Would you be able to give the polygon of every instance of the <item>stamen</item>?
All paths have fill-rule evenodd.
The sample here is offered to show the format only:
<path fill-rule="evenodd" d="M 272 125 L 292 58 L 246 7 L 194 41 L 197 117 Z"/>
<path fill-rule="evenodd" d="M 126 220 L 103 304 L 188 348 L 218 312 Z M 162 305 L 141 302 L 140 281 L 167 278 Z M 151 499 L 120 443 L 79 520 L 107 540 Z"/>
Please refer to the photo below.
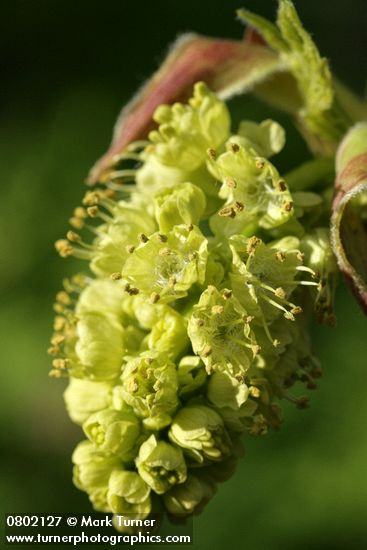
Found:
<path fill-rule="evenodd" d="M 156 303 L 160 300 L 160 296 L 157 292 L 153 292 L 150 297 L 150 299 L 151 303 L 155 304 Z"/>
<path fill-rule="evenodd" d="M 215 160 L 217 156 L 217 155 L 216 151 L 212 148 L 209 148 L 207 151 L 207 155 L 208 155 L 210 159 Z"/>
<path fill-rule="evenodd" d="M 233 207 L 225 207 L 218 211 L 219 216 L 224 217 L 228 217 L 233 218 L 236 216 L 236 212 Z"/>
<path fill-rule="evenodd" d="M 234 153 L 236 153 L 240 150 L 240 146 L 237 143 L 231 142 L 229 145 L 230 150 Z"/>

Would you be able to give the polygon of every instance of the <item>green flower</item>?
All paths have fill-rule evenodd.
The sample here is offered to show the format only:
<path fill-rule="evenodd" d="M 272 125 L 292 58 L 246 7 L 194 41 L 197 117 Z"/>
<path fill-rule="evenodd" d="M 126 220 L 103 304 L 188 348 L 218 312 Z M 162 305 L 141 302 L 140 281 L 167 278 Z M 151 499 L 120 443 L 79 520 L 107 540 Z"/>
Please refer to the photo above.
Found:
<path fill-rule="evenodd" d="M 140 326 L 145 330 L 149 331 L 142 344 L 155 352 L 159 352 L 173 360 L 185 350 L 189 344 L 189 340 L 187 334 L 187 323 L 185 318 L 173 308 L 166 304 L 157 303 L 153 304 L 145 300 L 138 297 L 135 303 L 134 314 Z"/>
<path fill-rule="evenodd" d="M 227 370 L 234 375 L 246 372 L 258 350 L 257 345 L 250 328 L 246 311 L 228 289 L 224 289 L 221 294 L 215 287 L 210 286 L 203 292 L 197 305 L 194 306 L 193 313 L 189 321 L 188 332 L 195 353 L 199 355 L 204 363 L 209 374 L 216 370 Z"/>
<path fill-rule="evenodd" d="M 179 184 L 190 182 L 203 190 L 206 195 L 206 215 L 212 213 L 219 205 L 216 182 L 212 175 L 208 172 L 206 164 L 207 150 L 221 149 L 229 136 L 230 118 L 229 112 L 224 102 L 220 100 L 200 81 L 194 85 L 194 94 L 187 106 L 176 102 L 173 106 L 165 105 L 159 106 L 154 115 L 154 119 L 159 125 L 158 129 L 149 134 L 150 143 L 145 149 L 142 155 L 144 160 L 143 166 L 137 171 L 136 178 L 138 193 L 148 208 L 151 197 L 167 189 L 173 188 L 177 189 Z"/>
<path fill-rule="evenodd" d="M 76 424 L 81 424 L 93 413 L 107 408 L 110 404 L 112 385 L 105 382 L 97 382 L 70 377 L 70 382 L 64 393 L 64 399 L 67 410 L 70 417 Z"/>
<path fill-rule="evenodd" d="M 169 513 L 177 516 L 188 515 L 194 513 L 199 513 L 209 501 L 215 493 L 215 485 L 207 480 L 201 478 L 190 474 L 184 484 L 175 486 L 169 491 L 163 495 L 164 505 Z"/>
<path fill-rule="evenodd" d="M 268 160 L 256 153 L 256 151 L 247 145 L 243 145 L 244 138 L 232 136 L 227 144 L 228 150 L 219 156 L 208 161 L 208 166 L 214 177 L 223 183 L 218 195 L 226 201 L 220 211 L 212 216 L 210 222 L 211 228 L 215 234 L 227 237 L 234 234 L 243 232 L 254 227 L 260 227 L 266 229 L 271 229 L 287 222 L 293 216 L 293 205 L 292 198 L 285 182 L 280 176 L 277 170 Z"/>
<path fill-rule="evenodd" d="M 143 419 L 143 424 L 148 428 L 154 430 L 159 430 L 170 424 L 172 415 L 175 411 L 179 403 L 177 395 L 178 386 L 176 368 L 165 356 L 152 354 L 148 352 L 128 361 L 123 371 L 121 393 L 122 398 L 134 411 L 136 415 Z"/>
<path fill-rule="evenodd" d="M 316 274 L 309 268 L 303 265 L 303 257 L 299 250 L 299 240 L 295 238 L 287 238 L 270 244 L 266 244 L 256 237 L 247 238 L 239 235 L 230 238 L 230 246 L 233 256 L 232 272 L 230 276 L 233 291 L 248 312 L 260 320 L 265 319 L 270 322 L 283 313 L 286 319 L 294 320 L 294 316 L 302 311 L 300 307 L 292 303 L 289 299 L 293 291 L 300 285 L 317 285 L 315 281 L 301 280 L 295 278 L 302 272 L 307 272 L 311 277 Z"/>
<path fill-rule="evenodd" d="M 107 499 L 109 507 L 113 513 L 123 515 L 136 516 L 141 519 L 147 517 L 151 511 L 150 488 L 140 476 L 138 473 L 130 471 L 114 471 L 110 477 L 108 486 Z"/>
<path fill-rule="evenodd" d="M 198 187 L 190 183 L 184 183 L 177 188 L 167 189 L 157 194 L 154 199 L 155 209 L 155 215 L 161 232 L 167 232 L 174 228 L 174 226 L 182 224 L 191 224 L 198 225 L 204 213 L 206 205 L 205 193 Z"/>
<path fill-rule="evenodd" d="M 160 125 L 158 130 L 150 133 L 149 138 L 154 145 L 152 149 L 155 155 L 163 164 L 186 171 L 188 166 L 193 171 L 198 168 L 205 160 L 207 148 L 219 148 L 229 136 L 230 122 L 230 115 L 225 103 L 219 100 L 207 87 L 202 81 L 194 85 L 194 94 L 187 106 L 176 102 L 173 106 L 162 105 L 154 113 L 154 120 Z"/>
<path fill-rule="evenodd" d="M 137 207 L 125 201 L 116 202 L 112 210 L 113 216 L 109 222 L 98 227 L 98 235 L 93 244 L 95 250 L 91 264 L 91 269 L 96 275 L 101 277 L 111 275 L 112 273 L 121 271 L 123 265 L 129 254 L 128 250 L 129 246 L 138 244 L 138 237 L 140 233 L 151 234 L 156 230 L 156 225 L 155 220 L 147 216 L 146 209 Z"/>
<path fill-rule="evenodd" d="M 90 499 L 95 509 L 99 511 L 109 512 L 110 510 L 107 500 L 107 491 L 109 481 L 112 471 L 122 468 L 122 463 L 120 459 L 116 457 L 107 456 L 97 450 L 91 442 L 87 441 L 82 441 L 77 446 L 72 456 L 72 460 L 74 464 L 73 471 L 73 482 L 77 488 L 88 493 Z"/>
<path fill-rule="evenodd" d="M 187 469 L 182 450 L 164 441 L 157 440 L 156 436 L 152 435 L 140 446 L 139 454 L 136 460 L 136 464 L 140 475 L 149 486 L 158 494 L 162 494 L 169 490 L 174 485 L 182 483 L 186 480 Z"/>
<path fill-rule="evenodd" d="M 163 302 L 169 302 L 186 296 L 189 289 L 194 283 L 203 284 L 205 277 L 205 271 L 207 255 L 207 241 L 198 228 L 179 225 L 163 237 L 159 232 L 154 234 L 138 247 L 134 251 L 127 260 L 122 271 L 122 275 L 128 286 L 132 286 L 155 302 L 159 300 Z"/>
<path fill-rule="evenodd" d="M 96 446 L 101 451 L 119 456 L 124 462 L 128 462 L 134 459 L 137 444 L 141 433 L 139 420 L 132 411 L 118 411 L 107 409 L 90 415 L 83 425 L 83 430 L 87 436 Z"/>
<path fill-rule="evenodd" d="M 180 410 L 173 420 L 169 433 L 169 437 L 173 443 L 183 448 L 188 456 L 200 464 L 210 461 L 221 461 L 230 455 L 231 451 L 231 441 L 227 433 L 221 416 L 210 407 L 202 405 L 188 405 Z"/>

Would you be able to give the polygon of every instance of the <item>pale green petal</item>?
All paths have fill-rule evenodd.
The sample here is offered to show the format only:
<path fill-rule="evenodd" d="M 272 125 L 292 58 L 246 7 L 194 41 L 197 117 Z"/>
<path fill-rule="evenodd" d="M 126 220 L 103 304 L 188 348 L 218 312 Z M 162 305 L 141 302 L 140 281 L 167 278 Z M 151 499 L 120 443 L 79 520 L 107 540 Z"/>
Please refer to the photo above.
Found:
<path fill-rule="evenodd" d="M 155 214 L 159 227 L 162 232 L 170 231 L 175 225 L 186 224 L 191 224 L 198 225 L 206 207 L 206 201 L 204 192 L 198 187 L 190 183 L 182 183 L 179 187 L 165 190 L 157 194 L 154 199 L 155 209 Z"/>
<path fill-rule="evenodd" d="M 99 450 L 119 456 L 124 461 L 131 461 L 134 457 L 140 434 L 140 423 L 133 412 L 106 409 L 106 410 L 95 413 L 86 420 L 83 425 L 83 429 L 88 438 L 94 443 Z"/>
<path fill-rule="evenodd" d="M 151 512 L 150 488 L 136 472 L 128 471 L 114 471 L 110 478 L 107 497 L 110 510 L 114 513 L 123 515 L 138 514 L 142 518 L 146 517 Z"/>
<path fill-rule="evenodd" d="M 154 435 L 151 435 L 149 439 L 143 443 L 139 450 L 139 454 L 136 460 L 138 471 L 141 476 L 150 487 L 158 494 L 162 494 L 169 490 L 174 485 L 182 483 L 186 480 L 187 469 L 183 454 L 180 448 L 174 446 L 164 441 L 158 441 Z"/>
<path fill-rule="evenodd" d="M 71 377 L 69 384 L 64 393 L 64 399 L 67 410 L 71 419 L 78 424 L 82 424 L 92 413 L 105 409 L 109 406 L 111 398 L 112 385 L 105 382 L 97 382 L 75 378 Z"/>

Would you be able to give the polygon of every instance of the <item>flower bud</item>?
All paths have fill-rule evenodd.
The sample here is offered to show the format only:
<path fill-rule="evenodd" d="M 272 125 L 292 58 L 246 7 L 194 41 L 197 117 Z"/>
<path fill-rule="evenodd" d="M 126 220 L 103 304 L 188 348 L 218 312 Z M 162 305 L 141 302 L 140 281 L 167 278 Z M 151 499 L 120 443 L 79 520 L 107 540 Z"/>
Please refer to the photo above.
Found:
<path fill-rule="evenodd" d="M 152 304 L 142 299 L 136 301 L 136 305 L 134 313 L 141 327 L 149 332 L 144 341 L 150 350 L 161 353 L 168 356 L 172 360 L 182 353 L 189 343 L 187 332 L 187 323 L 184 317 L 178 312 L 166 304 Z"/>
<path fill-rule="evenodd" d="M 165 356 L 156 355 L 147 352 L 139 357 L 129 360 L 123 370 L 122 380 L 121 395 L 123 399 L 134 411 L 141 418 L 143 418 L 143 424 L 148 428 L 154 430 L 158 430 L 168 426 L 171 420 L 171 416 L 175 411 L 179 403 L 177 395 L 178 386 L 176 368 Z"/>
<path fill-rule="evenodd" d="M 82 424 L 92 413 L 103 410 L 108 407 L 110 403 L 112 386 L 105 382 L 97 382 L 75 378 L 71 377 L 69 384 L 64 393 L 64 400 L 70 417 L 76 424 Z"/>
<path fill-rule="evenodd" d="M 161 231 L 166 232 L 170 231 L 175 225 L 186 224 L 198 225 L 205 210 L 206 204 L 205 194 L 200 188 L 190 183 L 183 183 L 180 187 L 165 190 L 155 195 L 155 215 Z"/>
<path fill-rule="evenodd" d="M 209 501 L 215 493 L 216 489 L 214 484 L 208 481 L 203 479 L 199 476 L 189 475 L 185 483 L 175 486 L 168 492 L 163 495 L 163 500 L 166 508 L 169 513 L 177 516 L 184 515 L 188 515 L 194 513 L 199 513 Z"/>
<path fill-rule="evenodd" d="M 169 490 L 174 485 L 185 482 L 187 469 L 182 450 L 164 441 L 159 441 L 153 434 L 140 446 L 139 454 L 136 460 L 136 464 L 140 475 L 151 488 L 158 494 L 162 494 Z"/>
<path fill-rule="evenodd" d="M 118 411 L 107 409 L 90 416 L 83 424 L 83 429 L 88 438 L 94 443 L 99 450 L 119 456 L 123 461 L 127 462 L 133 460 L 140 433 L 140 426 L 139 421 L 133 412 L 127 411 Z"/>
<path fill-rule="evenodd" d="M 147 517 L 151 511 L 150 488 L 140 476 L 138 473 L 130 471 L 114 471 L 110 477 L 109 482 L 107 496 L 108 504 L 112 512 L 120 515 L 128 514 L 131 518 L 131 514 L 136 515 L 141 519 Z"/>
<path fill-rule="evenodd" d="M 109 512 L 109 507 L 107 501 L 107 490 L 110 476 L 112 471 L 120 469 L 122 465 L 120 458 L 107 456 L 96 449 L 94 445 L 88 441 L 82 441 L 77 446 L 72 456 L 72 460 L 74 464 L 73 473 L 73 482 L 77 488 L 88 493 L 90 499 L 95 509 L 99 511 Z"/>
<path fill-rule="evenodd" d="M 195 353 L 199 354 L 209 374 L 216 370 L 227 370 L 233 374 L 246 372 L 253 359 L 253 347 L 256 343 L 246 320 L 246 312 L 237 299 L 225 290 L 221 293 L 213 286 L 209 286 L 201 295 L 198 304 L 194 306 L 193 313 L 189 321 L 188 332 Z"/>
<path fill-rule="evenodd" d="M 231 449 L 231 442 L 222 419 L 219 414 L 209 407 L 201 405 L 188 405 L 180 410 L 173 420 L 169 433 L 171 441 L 184 449 L 187 455 L 200 464 L 210 461 L 220 461 L 229 456 Z"/>

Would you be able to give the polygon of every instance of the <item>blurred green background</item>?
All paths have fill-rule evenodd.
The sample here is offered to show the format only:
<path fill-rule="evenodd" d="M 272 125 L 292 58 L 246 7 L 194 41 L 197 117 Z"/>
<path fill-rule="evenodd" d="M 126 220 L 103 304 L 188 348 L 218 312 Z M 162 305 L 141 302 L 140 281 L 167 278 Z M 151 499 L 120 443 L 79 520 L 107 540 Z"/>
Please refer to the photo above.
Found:
<path fill-rule="evenodd" d="M 233 15 L 241 0 L 127 2 L 110 0 L 4 0 L 1 5 L 3 27 L 1 33 L 0 171 L 1 329 L 1 507 L 3 512 L 91 512 L 88 498 L 72 486 L 70 456 L 76 442 L 82 438 L 81 430 L 71 424 L 64 410 L 62 395 L 65 382 L 48 378 L 49 359 L 46 354 L 51 331 L 53 298 L 65 276 L 78 269 L 77 264 L 57 258 L 52 242 L 66 233 L 68 217 L 84 192 L 83 180 L 94 161 L 106 149 L 118 110 L 157 66 L 169 44 L 180 32 L 191 30 L 205 34 L 238 37 L 243 32 Z M 246 438 L 246 456 L 232 479 L 221 486 L 216 496 L 194 524 L 195 548 L 206 549 L 242 548 L 250 550 L 365 550 L 367 546 L 367 389 L 367 355 L 366 320 L 342 283 L 337 298 L 338 327 L 334 329 L 314 327 L 314 345 L 326 372 L 306 411 L 295 411 L 286 405 L 283 431 L 259 439 Z M 323 54 L 329 57 L 335 73 L 361 94 L 366 78 L 367 8 L 366 0 L 298 1 L 297 6 L 307 28 L 311 30 Z M 231 102 L 235 116 L 259 120 L 273 115 L 286 125 L 285 118 L 247 97 Z M 279 156 L 280 167 L 288 170 L 308 155 L 296 131 L 288 125 L 287 155 Z M 275 1 L 248 0 L 245 6 L 271 17 L 275 10 Z"/>

